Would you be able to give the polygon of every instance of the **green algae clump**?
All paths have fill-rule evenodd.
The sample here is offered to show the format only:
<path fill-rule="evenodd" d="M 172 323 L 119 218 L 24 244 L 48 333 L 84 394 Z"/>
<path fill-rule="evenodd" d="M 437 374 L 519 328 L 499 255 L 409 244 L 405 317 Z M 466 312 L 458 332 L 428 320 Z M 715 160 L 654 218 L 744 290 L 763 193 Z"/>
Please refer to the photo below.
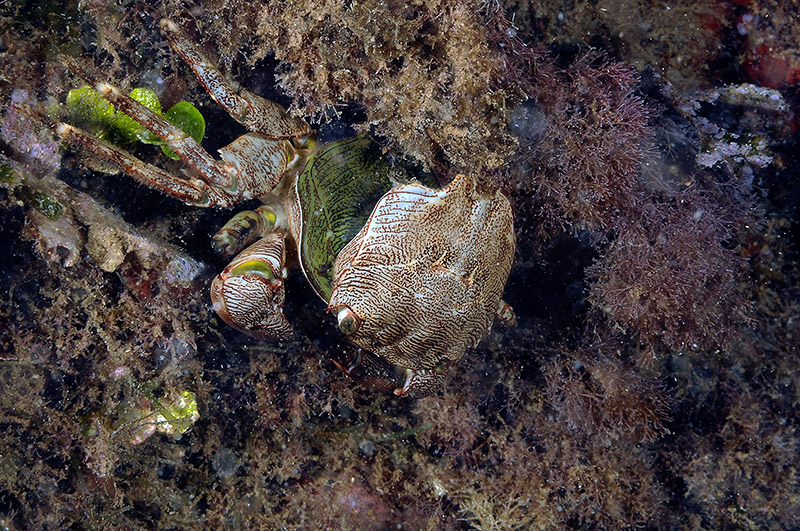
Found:
<path fill-rule="evenodd" d="M 147 132 L 145 128 L 125 113 L 116 112 L 113 117 L 110 123 L 109 134 L 110 140 L 115 144 L 131 144 L 137 140 L 141 140 L 142 136 Z M 130 92 L 130 97 L 158 115 L 162 115 L 161 105 L 155 92 L 150 89 L 144 88 L 135 88 Z"/>
<path fill-rule="evenodd" d="M 4 164 L 0 166 L 0 183 L 4 183 L 9 184 L 13 183 L 19 179 L 19 176 L 15 170 L 10 165 Z"/>
<path fill-rule="evenodd" d="M 191 103 L 187 101 L 180 101 L 164 113 L 164 117 L 198 142 L 202 141 L 205 131 L 206 124 L 202 115 L 198 109 Z M 160 145 L 164 154 L 173 159 L 178 160 L 180 157 L 160 139 L 156 138 L 159 142 L 150 142 L 140 138 L 142 142 L 149 143 L 155 143 Z M 150 132 L 148 137 L 155 137 Z"/>
<path fill-rule="evenodd" d="M 159 145 L 166 156 L 176 160 L 180 158 L 163 141 L 127 114 L 115 110 L 114 105 L 107 101 L 96 91 L 87 85 L 68 93 L 66 102 L 73 121 L 77 126 L 87 130 L 99 138 L 107 140 L 116 145 L 128 145 L 138 141 L 146 144 Z M 201 141 L 205 132 L 205 119 L 197 108 L 190 102 L 180 101 L 164 113 L 163 117 L 197 141 Z M 158 115 L 162 115 L 161 103 L 153 90 L 146 88 L 136 88 L 131 91 L 130 97 Z"/>
<path fill-rule="evenodd" d="M 205 121 L 202 115 L 194 105 L 186 101 L 181 101 L 176 104 L 165 113 L 165 118 L 178 127 L 197 141 L 201 141 L 204 135 L 205 129 Z"/>
<path fill-rule="evenodd" d="M 195 395 L 190 391 L 184 390 L 177 393 L 177 396 L 172 396 L 155 402 L 156 408 L 155 422 L 158 431 L 173 436 L 176 440 L 193 425 L 200 417 Z"/>
<path fill-rule="evenodd" d="M 76 125 L 102 137 L 112 121 L 115 111 L 113 104 L 104 99 L 99 93 L 87 85 L 80 88 L 70 90 L 67 96 L 66 103 L 71 115 L 71 119 Z"/>

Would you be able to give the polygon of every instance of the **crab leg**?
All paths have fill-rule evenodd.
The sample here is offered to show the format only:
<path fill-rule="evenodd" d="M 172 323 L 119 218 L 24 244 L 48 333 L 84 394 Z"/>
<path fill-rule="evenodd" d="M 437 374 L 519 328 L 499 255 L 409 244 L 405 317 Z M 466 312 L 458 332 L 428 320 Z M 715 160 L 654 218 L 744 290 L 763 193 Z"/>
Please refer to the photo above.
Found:
<path fill-rule="evenodd" d="M 248 245 L 269 233 L 275 225 L 277 218 L 276 214 L 268 207 L 263 205 L 253 210 L 243 211 L 238 213 L 226 223 L 212 238 L 212 247 L 217 254 L 224 256 L 232 256 Z"/>
<path fill-rule="evenodd" d="M 514 310 L 508 303 L 503 300 L 501 300 L 499 304 L 499 308 L 496 312 L 495 317 L 503 326 L 508 327 L 516 326 L 517 320 Z"/>
<path fill-rule="evenodd" d="M 341 344 L 339 351 L 334 354 L 335 358 L 330 358 L 337 368 L 362 385 L 388 393 L 394 392 L 403 382 L 397 366 L 391 364 L 382 358 L 360 348 Z"/>
<path fill-rule="evenodd" d="M 191 167 L 209 183 L 230 190 L 236 190 L 236 184 L 230 174 L 190 136 L 168 121 L 123 93 L 111 84 L 99 81 L 93 74 L 70 58 L 66 57 L 65 61 L 68 67 L 81 77 L 99 93 L 117 108 L 160 138 Z"/>
<path fill-rule="evenodd" d="M 204 207 L 214 205 L 221 206 L 227 204 L 227 197 L 219 194 L 218 189 L 196 178 L 186 179 L 179 179 L 158 167 L 145 163 L 127 152 L 93 136 L 79 129 L 63 123 L 58 123 L 55 127 L 56 133 L 67 143 L 77 146 L 98 158 L 109 162 L 141 183 L 157 189 L 168 195 L 188 204 Z"/>
<path fill-rule="evenodd" d="M 93 155 L 95 158 L 106 161 L 143 184 L 150 186 L 185 203 L 202 207 L 226 203 L 226 196 L 221 196 L 218 189 L 196 178 L 179 179 L 158 167 L 145 163 L 127 152 L 80 129 L 65 123 L 52 121 L 48 116 L 26 105 L 15 105 L 14 107 L 34 119 L 39 121 L 60 136 L 65 142 Z"/>
<path fill-rule="evenodd" d="M 162 31 L 174 49 L 193 70 L 197 78 L 216 102 L 220 105 L 234 118 L 250 130 L 271 138 L 302 139 L 311 136 L 311 128 L 303 119 L 289 115 L 283 107 L 259 96 L 243 88 L 237 83 L 227 78 L 203 55 L 198 46 L 191 41 L 176 23 L 168 19 L 161 19 L 160 24 Z"/>
<path fill-rule="evenodd" d="M 274 189 L 288 166 L 297 161 L 297 156 L 290 142 L 266 137 L 253 133 L 245 135 L 219 150 L 223 160 L 216 160 L 195 140 L 175 125 L 123 93 L 111 84 L 100 82 L 89 72 L 70 59 L 65 57 L 66 64 L 116 107 L 164 141 L 185 163 L 194 169 L 198 177 L 214 189 L 216 193 L 208 193 L 212 201 L 205 206 L 228 207 L 242 200 L 264 195 Z M 158 176 L 141 173 L 132 175 L 146 184 L 150 184 L 177 198 L 193 204 L 199 204 L 195 199 L 183 199 L 183 193 L 172 193 L 164 183 L 159 184 Z M 169 177 L 176 188 L 182 187 L 184 179 Z M 91 149 L 86 138 L 76 143 Z M 120 168 L 127 172 L 126 167 L 132 166 L 129 161 Z M 102 157 L 105 150 L 95 148 Z"/>

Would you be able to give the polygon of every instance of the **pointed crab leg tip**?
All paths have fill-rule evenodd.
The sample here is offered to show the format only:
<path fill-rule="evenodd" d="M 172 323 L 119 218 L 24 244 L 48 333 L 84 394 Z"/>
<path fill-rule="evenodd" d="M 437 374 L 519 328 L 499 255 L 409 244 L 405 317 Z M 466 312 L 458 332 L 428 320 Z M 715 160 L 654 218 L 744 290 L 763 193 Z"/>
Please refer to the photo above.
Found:
<path fill-rule="evenodd" d="M 68 136 L 73 129 L 73 127 L 67 124 L 63 123 L 59 123 L 56 127 L 56 134 L 62 137 Z"/>
<path fill-rule="evenodd" d="M 178 28 L 177 24 L 171 20 L 167 18 L 162 18 L 159 23 L 161 29 L 170 32 L 177 32 Z"/>
<path fill-rule="evenodd" d="M 108 94 L 109 93 L 113 91 L 113 87 L 109 84 L 104 82 L 98 82 L 95 86 L 95 90 L 102 95 Z"/>

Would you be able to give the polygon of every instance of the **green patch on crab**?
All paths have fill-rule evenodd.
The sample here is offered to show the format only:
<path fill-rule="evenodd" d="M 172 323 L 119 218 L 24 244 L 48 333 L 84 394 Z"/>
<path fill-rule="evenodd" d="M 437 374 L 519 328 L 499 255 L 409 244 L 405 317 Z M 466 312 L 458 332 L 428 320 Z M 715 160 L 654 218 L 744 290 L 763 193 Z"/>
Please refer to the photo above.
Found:
<path fill-rule="evenodd" d="M 301 260 L 306 276 L 319 296 L 326 301 L 330 299 L 334 260 L 339 252 L 358 232 L 365 224 L 373 209 L 382 196 L 397 184 L 411 181 L 403 168 L 391 166 L 382 156 L 379 149 L 363 136 L 357 136 L 330 143 L 311 156 L 297 181 L 298 204 L 301 208 L 302 233 L 300 239 Z"/>
<path fill-rule="evenodd" d="M 248 260 L 234 267 L 230 272 L 231 276 L 260 276 L 269 281 L 275 280 L 275 276 L 270 265 L 267 264 L 260 260 Z"/>

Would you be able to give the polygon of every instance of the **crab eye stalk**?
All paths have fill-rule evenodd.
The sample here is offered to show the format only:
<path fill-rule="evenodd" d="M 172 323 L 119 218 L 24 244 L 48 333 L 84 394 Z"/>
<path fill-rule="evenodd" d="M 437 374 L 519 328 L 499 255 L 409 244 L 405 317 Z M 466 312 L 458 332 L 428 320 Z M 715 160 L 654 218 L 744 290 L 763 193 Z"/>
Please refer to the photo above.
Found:
<path fill-rule="evenodd" d="M 346 335 L 350 335 L 356 332 L 359 328 L 360 322 L 356 315 L 348 307 L 344 307 L 338 311 L 337 315 L 338 325 L 341 331 Z"/>

